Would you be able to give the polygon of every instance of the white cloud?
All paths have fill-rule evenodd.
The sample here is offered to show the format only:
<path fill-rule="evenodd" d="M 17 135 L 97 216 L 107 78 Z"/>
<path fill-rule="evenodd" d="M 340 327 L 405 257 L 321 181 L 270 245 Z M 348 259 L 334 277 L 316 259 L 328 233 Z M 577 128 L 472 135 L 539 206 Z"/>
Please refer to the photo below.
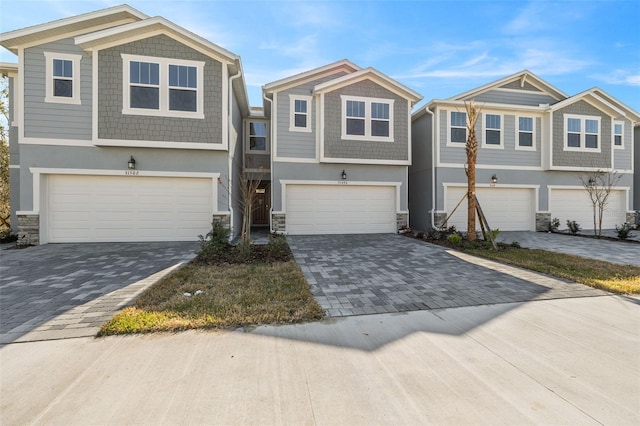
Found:
<path fill-rule="evenodd" d="M 596 74 L 592 76 L 594 78 L 608 84 L 621 85 L 636 86 L 640 86 L 640 70 L 634 73 L 627 70 L 622 70 L 618 69 L 611 72 L 607 74 Z"/>

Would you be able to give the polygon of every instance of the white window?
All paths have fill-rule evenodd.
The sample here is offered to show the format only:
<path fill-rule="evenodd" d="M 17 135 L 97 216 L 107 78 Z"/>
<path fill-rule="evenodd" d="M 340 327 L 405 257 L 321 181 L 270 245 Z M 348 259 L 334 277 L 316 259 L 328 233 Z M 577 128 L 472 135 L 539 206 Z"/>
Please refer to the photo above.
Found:
<path fill-rule="evenodd" d="M 497 114 L 493 114 L 485 113 L 483 122 L 484 126 L 483 132 L 484 134 L 483 142 L 482 144 L 484 148 L 503 148 L 502 129 L 502 116 Z"/>
<path fill-rule="evenodd" d="M 613 134 L 614 148 L 623 149 L 624 147 L 623 140 L 624 122 L 616 121 L 614 123 L 614 130 Z"/>
<path fill-rule="evenodd" d="M 564 150 L 569 151 L 591 151 L 600 152 L 600 117 L 589 117 L 583 116 L 565 115 L 565 137 Z"/>
<path fill-rule="evenodd" d="M 290 131 L 303 132 L 311 132 L 311 103 L 312 97 L 308 96 L 290 95 Z"/>
<path fill-rule="evenodd" d="M 367 140 L 393 142 L 393 100 L 387 99 L 363 98 L 347 96 L 341 96 L 342 102 L 342 139 L 353 140 Z"/>
<path fill-rule="evenodd" d="M 519 150 L 535 150 L 535 118 L 531 117 L 522 117 L 517 117 L 517 139 L 515 147 Z"/>
<path fill-rule="evenodd" d="M 268 153 L 267 132 L 267 123 L 263 121 L 248 121 L 248 134 L 249 142 L 248 151 L 254 153 Z"/>
<path fill-rule="evenodd" d="M 204 91 L 203 80 L 204 62 L 140 56 L 122 54 L 123 64 L 123 114 L 192 118 L 204 119 Z"/>
<path fill-rule="evenodd" d="M 45 86 L 46 93 L 45 98 L 45 102 L 57 103 L 80 104 L 80 65 L 81 55 L 67 54 L 48 52 L 44 52 L 45 60 L 46 83 Z"/>
<path fill-rule="evenodd" d="M 450 136 L 449 140 L 453 143 L 457 143 L 466 144 L 467 140 L 467 116 L 465 112 L 460 112 L 452 111 L 450 115 L 451 120 L 450 129 Z"/>

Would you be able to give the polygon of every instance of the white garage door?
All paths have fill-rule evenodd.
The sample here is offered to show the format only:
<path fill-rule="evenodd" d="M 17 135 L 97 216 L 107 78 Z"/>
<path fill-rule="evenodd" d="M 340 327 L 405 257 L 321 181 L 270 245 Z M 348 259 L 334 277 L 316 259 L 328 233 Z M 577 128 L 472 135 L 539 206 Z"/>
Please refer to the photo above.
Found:
<path fill-rule="evenodd" d="M 476 189 L 476 194 L 484 214 L 491 228 L 503 231 L 526 230 L 535 230 L 535 189 L 522 188 L 480 187 Z M 467 204 L 466 199 L 448 221 L 448 226 L 455 225 L 458 230 L 467 231 Z M 449 214 L 467 191 L 467 187 L 447 187 L 446 210 Z M 478 219 L 476 228 L 480 230 L 480 224 Z"/>
<path fill-rule="evenodd" d="M 198 235 L 207 233 L 211 225 L 213 200 L 211 179 L 191 178 L 61 175 L 48 176 L 47 213 L 49 242 L 114 242 L 137 241 L 196 241 Z"/>
<path fill-rule="evenodd" d="M 396 232 L 396 188 L 389 186 L 351 186 L 299 185 L 286 185 L 286 228 L 288 233 L 294 235 L 314 234 L 389 233 Z"/>
<path fill-rule="evenodd" d="M 566 220 L 574 220 L 585 230 L 593 230 L 593 205 L 585 189 L 550 189 L 549 209 L 552 219 L 556 217 L 560 219 L 560 226 L 562 229 L 566 228 Z M 615 229 L 615 225 L 620 225 L 625 222 L 626 214 L 625 191 L 615 190 L 610 193 L 607 206 L 604 211 L 603 218 L 602 229 Z"/>

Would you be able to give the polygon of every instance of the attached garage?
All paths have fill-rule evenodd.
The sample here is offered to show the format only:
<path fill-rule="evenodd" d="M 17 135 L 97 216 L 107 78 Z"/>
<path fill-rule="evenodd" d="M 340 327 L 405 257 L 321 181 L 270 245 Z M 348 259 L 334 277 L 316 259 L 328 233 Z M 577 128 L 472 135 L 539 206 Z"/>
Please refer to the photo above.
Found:
<path fill-rule="evenodd" d="M 536 192 L 534 188 L 492 187 L 476 187 L 476 194 L 484 214 L 491 228 L 503 231 L 530 230 L 535 230 Z M 445 210 L 449 215 L 467 191 L 466 186 L 446 186 Z M 465 198 L 448 222 L 448 226 L 454 225 L 459 230 L 467 230 L 467 203 Z M 479 221 L 477 221 L 477 229 L 480 229 Z"/>
<path fill-rule="evenodd" d="M 593 205 L 585 189 L 568 189 L 550 188 L 549 195 L 549 209 L 552 218 L 559 218 L 561 228 L 566 228 L 566 224 L 567 220 L 574 220 L 585 230 L 593 229 Z M 603 215 L 602 229 L 615 229 L 615 225 L 620 225 L 626 221 L 626 191 L 622 190 L 611 190 L 609 197 L 608 202 Z"/>
<path fill-rule="evenodd" d="M 396 186 L 334 185 L 296 185 L 286 185 L 286 230 L 290 235 L 320 234 L 394 233 L 396 233 Z"/>
<path fill-rule="evenodd" d="M 132 242 L 155 241 L 196 241 L 198 235 L 207 233 L 211 223 L 214 203 L 213 178 L 152 177 L 136 176 L 56 175 L 49 175 L 46 180 L 47 188 L 45 193 L 46 219 L 46 231 L 49 242 Z"/>

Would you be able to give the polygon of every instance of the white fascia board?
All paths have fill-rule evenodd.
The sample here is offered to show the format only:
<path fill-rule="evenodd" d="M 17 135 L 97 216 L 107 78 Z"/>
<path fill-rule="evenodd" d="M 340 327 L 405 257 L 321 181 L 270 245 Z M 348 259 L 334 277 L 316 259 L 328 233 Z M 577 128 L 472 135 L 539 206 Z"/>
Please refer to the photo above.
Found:
<path fill-rule="evenodd" d="M 310 70 L 263 85 L 263 92 L 268 93 L 284 90 L 289 87 L 301 84 L 307 81 L 313 80 L 318 78 L 322 75 L 328 75 L 336 72 L 337 71 L 344 70 L 348 72 L 355 72 L 361 70 L 359 66 L 345 59 Z"/>
<path fill-rule="evenodd" d="M 18 64 L 16 63 L 0 62 L 0 76 L 5 77 L 14 77 L 18 75 Z"/>
<path fill-rule="evenodd" d="M 511 104 L 495 103 L 478 102 L 474 104 L 482 111 L 485 110 L 492 110 L 525 112 L 529 112 L 535 114 L 540 115 L 548 110 L 548 106 L 532 106 Z M 451 107 L 464 109 L 466 101 L 460 100 L 452 100 L 448 99 L 442 100 L 433 100 L 426 106 L 441 107 Z"/>
<path fill-rule="evenodd" d="M 529 78 L 533 80 L 533 82 L 529 81 L 530 83 L 558 100 L 560 100 L 568 97 L 568 95 L 546 82 L 529 71 L 530 70 L 524 70 L 511 75 L 476 88 L 449 98 L 449 100 L 459 100 L 474 95 L 478 95 L 486 92 L 494 88 L 497 88 L 509 82 L 519 78 Z"/>

